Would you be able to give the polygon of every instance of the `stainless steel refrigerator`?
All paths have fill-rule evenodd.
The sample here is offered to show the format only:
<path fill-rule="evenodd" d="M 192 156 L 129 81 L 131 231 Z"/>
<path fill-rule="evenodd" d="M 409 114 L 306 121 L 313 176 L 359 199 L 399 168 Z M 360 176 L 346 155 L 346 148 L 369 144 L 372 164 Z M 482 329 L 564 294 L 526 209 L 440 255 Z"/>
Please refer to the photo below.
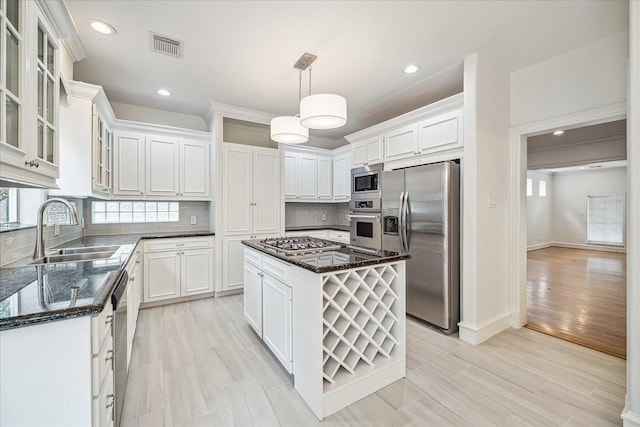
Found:
<path fill-rule="evenodd" d="M 450 334 L 458 330 L 459 314 L 459 233 L 460 223 L 459 204 L 459 165 L 452 161 L 432 164 L 384 172 L 381 180 L 383 225 L 382 248 L 386 250 L 410 252 L 411 257 L 406 264 L 406 308 L 408 314 L 424 320 L 442 329 L 445 333 Z"/>

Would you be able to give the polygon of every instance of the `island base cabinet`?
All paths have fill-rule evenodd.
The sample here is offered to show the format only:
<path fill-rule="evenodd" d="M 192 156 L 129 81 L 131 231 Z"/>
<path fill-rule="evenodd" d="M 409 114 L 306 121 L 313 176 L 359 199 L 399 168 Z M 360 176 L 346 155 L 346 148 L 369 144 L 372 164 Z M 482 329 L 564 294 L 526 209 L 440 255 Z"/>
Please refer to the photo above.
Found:
<path fill-rule="evenodd" d="M 263 317 L 262 338 L 272 352 L 289 373 L 292 373 L 292 293 L 291 288 L 282 282 L 272 277 L 268 274 L 264 274 L 262 283 Z"/>
<path fill-rule="evenodd" d="M 243 295 L 244 301 L 244 317 L 260 338 L 263 338 L 262 329 L 262 301 L 263 297 L 262 292 L 262 273 L 259 268 L 245 261 L 244 266 L 244 291 Z"/>

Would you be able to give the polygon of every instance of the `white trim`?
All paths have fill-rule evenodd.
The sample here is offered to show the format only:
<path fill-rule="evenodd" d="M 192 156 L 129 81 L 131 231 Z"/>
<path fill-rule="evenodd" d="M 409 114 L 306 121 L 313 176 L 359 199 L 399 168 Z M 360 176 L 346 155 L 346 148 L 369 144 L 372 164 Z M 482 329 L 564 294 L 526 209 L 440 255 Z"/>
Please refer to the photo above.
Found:
<path fill-rule="evenodd" d="M 512 314 L 508 311 L 478 325 L 463 321 L 458 324 L 459 328 L 459 337 L 461 340 L 473 345 L 479 344 L 499 333 L 509 328 Z"/>
<path fill-rule="evenodd" d="M 573 243 L 555 242 L 548 242 L 539 244 L 531 245 L 527 247 L 527 252 L 551 247 L 555 247 L 575 249 L 595 251 L 606 252 L 622 253 L 626 253 L 626 249 L 624 246 L 612 245 L 608 245 L 588 244 L 584 243 L 580 244 Z"/>
<path fill-rule="evenodd" d="M 526 192 L 524 186 L 526 182 L 527 162 L 526 137 L 542 134 L 554 129 L 591 125 L 625 118 L 627 114 L 627 103 L 622 103 L 615 104 L 565 115 L 512 127 L 510 131 L 511 169 L 510 226 L 511 237 L 510 260 L 510 310 L 512 314 L 511 326 L 518 329 L 527 323 L 526 293 L 526 275 L 527 231 Z"/>

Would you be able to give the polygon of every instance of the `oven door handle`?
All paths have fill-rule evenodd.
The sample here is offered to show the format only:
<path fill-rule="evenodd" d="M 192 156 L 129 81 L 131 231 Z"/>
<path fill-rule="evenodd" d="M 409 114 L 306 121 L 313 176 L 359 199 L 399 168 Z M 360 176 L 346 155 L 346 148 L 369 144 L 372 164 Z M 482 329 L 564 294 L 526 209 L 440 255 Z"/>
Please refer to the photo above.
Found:
<path fill-rule="evenodd" d="M 346 216 L 349 221 L 353 219 L 376 219 L 378 223 L 381 219 L 380 215 L 372 215 L 352 214 L 347 214 Z"/>

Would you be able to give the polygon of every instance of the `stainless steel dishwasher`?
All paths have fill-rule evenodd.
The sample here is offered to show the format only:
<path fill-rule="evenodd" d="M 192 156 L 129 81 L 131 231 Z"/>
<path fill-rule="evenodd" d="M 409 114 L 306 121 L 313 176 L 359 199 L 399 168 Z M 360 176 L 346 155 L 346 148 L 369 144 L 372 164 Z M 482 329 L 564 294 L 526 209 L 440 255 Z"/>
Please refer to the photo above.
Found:
<path fill-rule="evenodd" d="M 127 362 L 127 292 L 128 276 L 127 272 L 123 270 L 111 298 L 113 306 L 114 314 L 112 330 L 114 351 L 113 365 L 114 375 L 114 399 L 115 403 L 114 407 L 113 416 L 114 426 L 119 427 L 121 419 L 125 395 L 128 371 Z"/>

